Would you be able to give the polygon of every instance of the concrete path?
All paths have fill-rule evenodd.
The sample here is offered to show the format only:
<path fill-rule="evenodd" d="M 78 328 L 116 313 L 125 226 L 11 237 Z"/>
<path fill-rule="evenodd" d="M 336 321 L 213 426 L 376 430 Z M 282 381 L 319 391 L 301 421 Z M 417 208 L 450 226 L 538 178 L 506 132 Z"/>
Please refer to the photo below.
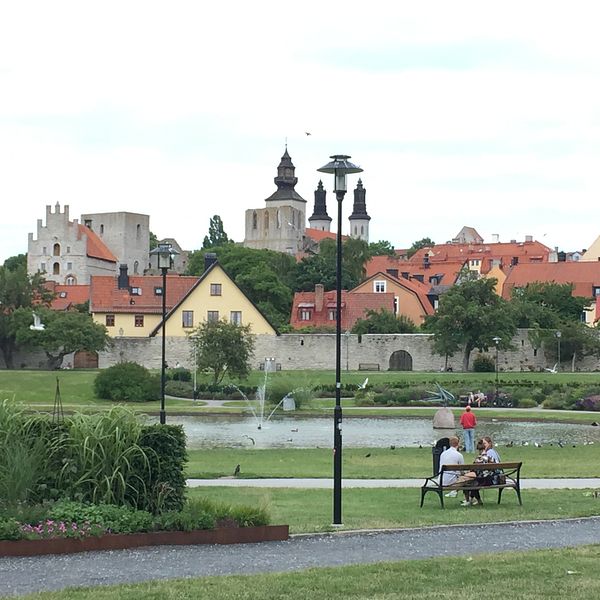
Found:
<path fill-rule="evenodd" d="M 313 478 L 293 479 L 289 478 L 257 479 L 249 479 L 226 477 L 217 479 L 189 479 L 186 484 L 190 487 L 208 487 L 212 486 L 245 487 L 301 488 L 332 488 L 332 478 Z M 600 478 L 581 478 L 579 479 L 521 479 L 521 489 L 577 489 L 600 488 Z M 424 482 L 424 478 L 418 479 L 342 479 L 343 488 L 383 488 L 387 487 L 404 488 L 420 488 Z"/>
<path fill-rule="evenodd" d="M 446 556 L 466 556 L 486 553 L 568 547 L 600 543 L 600 517 L 582 519 L 495 524 L 434 527 L 376 532 L 357 532 L 294 536 L 289 541 L 231 546 L 169 546 L 65 555 L 13 558 L 0 558 L 0 595 L 11 597 L 44 590 L 56 590 L 73 587 L 130 583 L 186 577 L 198 577 L 214 575 L 286 572 L 315 567 L 330 567 Z"/>

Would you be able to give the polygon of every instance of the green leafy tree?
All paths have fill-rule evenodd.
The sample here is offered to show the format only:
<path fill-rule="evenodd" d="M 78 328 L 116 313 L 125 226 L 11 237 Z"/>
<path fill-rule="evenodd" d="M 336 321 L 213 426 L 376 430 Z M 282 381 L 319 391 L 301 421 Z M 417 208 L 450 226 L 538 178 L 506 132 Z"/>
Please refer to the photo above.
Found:
<path fill-rule="evenodd" d="M 413 333 L 418 329 L 412 320 L 404 315 L 397 317 L 390 311 L 383 309 L 378 310 L 369 310 L 365 319 L 358 319 L 352 329 L 352 333 L 357 334 L 374 334 Z"/>
<path fill-rule="evenodd" d="M 427 318 L 425 328 L 434 334 L 434 352 L 447 357 L 452 355 L 462 348 L 463 352 L 463 370 L 468 371 L 471 352 L 476 348 L 483 352 L 495 346 L 493 337 L 501 337 L 500 347 L 508 349 L 516 328 L 508 303 L 493 291 L 497 282 L 494 278 L 477 279 L 473 277 L 465 277 L 460 284 L 454 286 L 441 296 L 437 313 Z"/>
<path fill-rule="evenodd" d="M 27 270 L 27 254 L 20 254 L 7 258 L 4 262 L 4 268 L 10 271 L 15 271 L 21 268 Z"/>
<path fill-rule="evenodd" d="M 250 371 L 250 360 L 254 350 L 255 338 L 250 329 L 249 325 L 244 326 L 236 325 L 222 319 L 217 321 L 203 322 L 198 326 L 190 337 L 190 342 L 195 349 L 196 363 L 197 368 L 212 373 L 213 383 L 217 384 L 221 382 L 226 374 L 230 377 L 246 379 Z"/>
<path fill-rule="evenodd" d="M 151 230 L 149 233 L 149 249 L 152 250 L 158 247 L 158 238 Z"/>
<path fill-rule="evenodd" d="M 0 348 L 7 368 L 13 369 L 13 354 L 17 346 L 16 335 L 18 327 L 15 321 L 15 310 L 22 308 L 26 309 L 31 323 L 33 322 L 32 309 L 33 304 L 44 306 L 49 304 L 53 296 L 44 286 L 43 277 L 39 274 L 30 277 L 27 273 L 26 266 L 22 264 L 16 264 L 13 271 L 4 266 L 0 267 Z"/>
<path fill-rule="evenodd" d="M 215 215 L 210 219 L 208 235 L 204 237 L 202 249 L 205 249 L 217 247 L 232 243 L 228 236 L 224 230 L 224 226 L 221 218 L 219 215 Z"/>
<path fill-rule="evenodd" d="M 577 361 L 582 359 L 586 356 L 593 355 L 600 356 L 600 340 L 597 329 L 591 328 L 586 325 L 582 322 L 577 322 L 572 321 L 563 321 L 559 323 L 556 329 L 538 329 L 539 335 L 539 342 L 544 351 L 545 356 L 550 360 L 558 361 L 559 343 L 560 345 L 560 359 L 561 363 L 566 360 L 570 360 L 573 371 Z M 556 333 L 560 331 L 560 342 Z"/>
<path fill-rule="evenodd" d="M 409 258 L 415 254 L 419 250 L 423 248 L 434 246 L 436 244 L 428 237 L 426 237 L 414 242 L 408 250 L 407 255 Z"/>
<path fill-rule="evenodd" d="M 54 311 L 44 307 L 36 307 L 35 312 L 40 318 L 45 328 L 40 331 L 30 329 L 33 319 L 31 309 L 21 308 L 14 311 L 14 319 L 17 343 L 21 346 L 42 348 L 46 353 L 49 369 L 59 368 L 65 355 L 79 351 L 85 351 L 96 352 L 105 349 L 109 341 L 108 333 L 104 325 L 95 323 L 90 315 L 75 311 Z"/>
<path fill-rule="evenodd" d="M 370 257 L 375 256 L 387 256 L 394 257 L 396 256 L 395 249 L 389 241 L 381 240 L 377 242 L 371 242 L 369 245 L 369 251 Z"/>

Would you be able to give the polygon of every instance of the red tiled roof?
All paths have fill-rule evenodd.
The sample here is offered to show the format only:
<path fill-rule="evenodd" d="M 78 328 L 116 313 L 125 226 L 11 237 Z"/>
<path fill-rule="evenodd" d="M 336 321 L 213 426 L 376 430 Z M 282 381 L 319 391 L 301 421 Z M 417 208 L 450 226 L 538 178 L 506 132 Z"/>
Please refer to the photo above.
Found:
<path fill-rule="evenodd" d="M 335 327 L 335 320 L 329 320 L 329 311 L 336 306 L 336 290 L 324 292 L 321 310 L 317 310 L 315 299 L 315 292 L 296 292 L 294 298 L 290 323 L 292 327 L 299 328 L 312 326 L 317 327 L 328 326 Z M 342 289 L 342 330 L 350 330 L 358 319 L 365 318 L 367 311 L 384 309 L 394 311 L 394 293 L 371 293 L 349 292 Z M 300 306 L 311 307 L 312 313 L 312 320 L 300 320 Z"/>
<path fill-rule="evenodd" d="M 528 283 L 539 282 L 554 282 L 560 284 L 568 283 L 573 285 L 573 296 L 593 297 L 593 287 L 600 287 L 600 262 L 588 262 L 576 261 L 574 262 L 563 262 L 532 264 L 524 264 L 520 263 L 512 267 L 509 271 L 503 287 L 503 297 L 508 299 L 511 295 L 511 290 L 516 287 L 525 287 Z"/>
<path fill-rule="evenodd" d="M 52 281 L 48 281 L 43 285 L 48 289 L 55 293 L 55 297 L 49 307 L 54 310 L 67 310 L 73 306 L 78 304 L 82 304 L 89 300 L 90 296 L 90 285 L 64 285 L 58 284 Z"/>
<path fill-rule="evenodd" d="M 419 263 L 411 261 L 405 261 L 387 256 L 375 256 L 368 261 L 365 266 L 367 277 L 371 277 L 379 272 L 388 274 L 397 279 L 404 281 L 406 280 L 402 273 L 408 273 L 409 281 L 416 284 L 420 283 L 419 278 L 423 279 L 423 283 L 428 291 L 431 286 L 430 278 L 434 277 L 439 281 L 434 285 L 446 285 L 450 286 L 454 284 L 460 272 L 464 265 L 464 261 L 450 261 L 431 264 L 425 266 L 423 262 Z"/>
<path fill-rule="evenodd" d="M 504 268 L 508 267 L 516 257 L 519 263 L 547 262 L 551 251 L 548 247 L 537 241 L 530 242 L 520 242 L 481 244 L 465 244 L 457 243 L 436 245 L 418 250 L 409 260 L 408 262 L 422 264 L 427 256 L 431 265 L 452 261 L 465 261 L 475 259 L 481 259 L 481 273 L 486 274 L 492 267 L 492 260 L 499 261 Z"/>
<path fill-rule="evenodd" d="M 84 235 L 87 236 L 87 248 L 86 250 L 87 256 L 111 262 L 117 262 L 117 259 L 95 232 L 85 225 L 79 224 L 78 226 L 79 230 L 78 233 L 80 238 Z"/>
<path fill-rule="evenodd" d="M 162 275 L 156 276 L 129 276 L 129 287 L 125 289 L 118 289 L 118 276 L 92 276 L 90 286 L 90 311 L 96 313 L 127 313 L 162 314 L 162 296 L 155 293 L 156 288 L 162 288 Z M 167 275 L 167 282 L 166 307 L 169 311 L 193 286 L 200 278 L 189 276 Z M 133 288 L 137 288 L 142 292 L 138 295 L 130 293 Z"/>
<path fill-rule="evenodd" d="M 313 228 L 305 228 L 304 233 L 305 236 L 310 238 L 316 242 L 320 242 L 324 239 L 336 239 L 336 232 L 332 231 L 325 231 Z M 342 240 L 346 239 L 347 236 L 342 235 Z"/>

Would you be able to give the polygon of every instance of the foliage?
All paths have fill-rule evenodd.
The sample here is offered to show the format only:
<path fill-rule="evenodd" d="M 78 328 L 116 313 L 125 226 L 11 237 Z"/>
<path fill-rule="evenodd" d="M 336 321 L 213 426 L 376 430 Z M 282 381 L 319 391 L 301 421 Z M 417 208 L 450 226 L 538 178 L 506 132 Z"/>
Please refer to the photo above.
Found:
<path fill-rule="evenodd" d="M 151 230 L 149 233 L 149 250 L 153 250 L 153 249 L 158 247 L 158 237 Z"/>
<path fill-rule="evenodd" d="M 210 322 L 206 321 L 201 323 L 194 331 L 190 337 L 190 343 L 195 347 L 196 367 L 201 370 L 205 370 L 212 373 L 213 383 L 221 383 L 226 373 L 231 377 L 245 379 L 250 371 L 250 360 L 253 353 L 255 340 L 249 325 L 237 325 L 223 319 Z"/>
<path fill-rule="evenodd" d="M 482 354 L 478 354 L 473 361 L 473 372 L 495 372 L 495 360 L 490 357 L 490 356 Z"/>
<path fill-rule="evenodd" d="M 395 257 L 396 255 L 395 250 L 392 244 L 389 241 L 381 240 L 377 242 L 369 242 L 369 254 L 371 257 L 376 256 L 386 256 Z"/>
<path fill-rule="evenodd" d="M 3 267 L 9 271 L 13 272 L 22 269 L 27 269 L 27 254 L 19 254 L 14 256 L 13 256 L 6 259 L 3 264 Z"/>
<path fill-rule="evenodd" d="M 352 333 L 357 334 L 398 334 L 413 333 L 418 329 L 413 321 L 408 317 L 404 315 L 397 316 L 382 307 L 379 311 L 375 310 L 368 310 L 366 318 L 357 320 L 352 329 Z"/>
<path fill-rule="evenodd" d="M 94 381 L 94 392 L 98 398 L 109 400 L 137 402 L 156 400 L 160 398 L 160 381 L 157 375 L 152 375 L 144 366 L 131 362 L 124 362 L 100 371 Z"/>
<path fill-rule="evenodd" d="M 131 498 L 137 500 L 137 508 L 144 509 L 156 514 L 169 510 L 179 510 L 183 506 L 186 486 L 184 472 L 187 456 L 185 434 L 181 425 L 153 425 L 142 428 L 139 444 L 148 458 L 149 470 L 140 470 L 140 491 Z M 144 488 L 147 494 L 141 493 Z"/>
<path fill-rule="evenodd" d="M 292 287 L 295 264 L 294 257 L 284 253 L 267 250 L 257 250 L 243 247 L 236 244 L 228 244 L 218 247 L 210 248 L 212 252 L 216 253 L 219 263 L 243 292 L 265 315 L 276 328 L 288 323 L 293 299 Z M 188 275 L 201 275 L 204 271 L 204 252 L 200 250 L 190 253 L 187 270 Z"/>
<path fill-rule="evenodd" d="M 179 381 L 184 382 L 189 382 L 192 378 L 192 374 L 190 370 L 183 367 L 174 367 L 176 368 L 167 369 L 165 374 L 167 380 Z"/>
<path fill-rule="evenodd" d="M 471 352 L 476 348 L 484 352 L 494 345 L 493 337 L 501 337 L 500 348 L 508 348 L 516 328 L 507 306 L 507 302 L 495 293 L 496 279 L 477 279 L 466 275 L 460 283 L 454 286 L 441 296 L 437 313 L 426 318 L 425 329 L 435 334 L 433 346 L 434 352 L 441 355 L 451 355 L 463 347 L 463 370 L 468 371 Z"/>
<path fill-rule="evenodd" d="M 48 357 L 48 369 L 59 368 L 65 355 L 78 351 L 85 351 L 96 352 L 105 349 L 109 342 L 109 337 L 105 326 L 94 322 L 91 315 L 77 311 L 55 311 L 45 307 L 36 307 L 35 312 L 40 318 L 45 327 L 43 331 L 31 330 L 32 317 L 31 310 L 24 308 L 16 309 L 13 316 L 16 330 L 16 340 L 19 345 L 42 348 Z"/>
<path fill-rule="evenodd" d="M 15 519 L 11 517 L 6 518 L 4 517 L 0 517 L 0 540 L 17 540 L 22 538 L 21 524 Z"/>
<path fill-rule="evenodd" d="M 600 411 L 600 395 L 592 395 L 581 399 L 576 402 L 574 407 L 576 410 L 595 411 Z"/>
<path fill-rule="evenodd" d="M 27 273 L 26 265 L 18 264 L 14 268 L 0 267 L 0 305 L 2 309 L 0 313 L 0 347 L 5 363 L 10 370 L 14 367 L 12 358 L 17 344 L 16 338 L 18 327 L 15 321 L 14 312 L 19 309 L 28 309 L 29 323 L 32 323 L 32 308 L 35 303 L 36 311 L 41 307 L 49 305 L 53 295 L 44 285 L 43 277 L 39 273 L 31 277 Z"/>
<path fill-rule="evenodd" d="M 208 235 L 204 237 L 202 248 L 207 249 L 222 246 L 233 242 L 224 231 L 224 226 L 221 218 L 219 215 L 215 215 L 210 219 Z"/>
<path fill-rule="evenodd" d="M 240 527 L 268 525 L 270 522 L 270 517 L 266 506 L 257 506 L 228 504 L 221 501 L 217 501 L 204 497 L 193 498 L 195 502 L 195 510 L 207 512 L 215 517 L 217 524 L 222 523 L 226 524 L 232 521 Z"/>
<path fill-rule="evenodd" d="M 408 250 L 407 253 L 408 258 L 414 255 L 419 249 L 430 247 L 436 244 L 428 237 L 426 237 L 421 239 L 414 242 Z"/>
<path fill-rule="evenodd" d="M 165 395 L 181 398 L 193 398 L 193 384 L 188 381 L 179 381 L 167 380 L 165 383 Z"/>

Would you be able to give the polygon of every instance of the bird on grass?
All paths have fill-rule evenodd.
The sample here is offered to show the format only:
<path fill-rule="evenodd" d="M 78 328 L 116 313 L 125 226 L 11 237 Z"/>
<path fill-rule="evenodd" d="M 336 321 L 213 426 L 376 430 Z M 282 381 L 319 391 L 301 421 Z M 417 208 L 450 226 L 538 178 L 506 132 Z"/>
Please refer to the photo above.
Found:
<path fill-rule="evenodd" d="M 255 445 L 255 439 L 250 436 L 246 434 L 245 434 L 242 436 L 248 439 L 252 442 L 252 445 Z"/>
<path fill-rule="evenodd" d="M 558 363 L 555 363 L 553 367 L 554 368 L 545 368 L 545 371 L 549 372 L 554 374 L 558 372 L 557 371 Z"/>
<path fill-rule="evenodd" d="M 370 457 L 371 455 L 371 453 L 368 453 L 364 456 L 366 457 Z"/>
<path fill-rule="evenodd" d="M 234 471 L 233 476 L 238 476 L 240 472 L 241 469 L 240 464 L 237 464 Z"/>

